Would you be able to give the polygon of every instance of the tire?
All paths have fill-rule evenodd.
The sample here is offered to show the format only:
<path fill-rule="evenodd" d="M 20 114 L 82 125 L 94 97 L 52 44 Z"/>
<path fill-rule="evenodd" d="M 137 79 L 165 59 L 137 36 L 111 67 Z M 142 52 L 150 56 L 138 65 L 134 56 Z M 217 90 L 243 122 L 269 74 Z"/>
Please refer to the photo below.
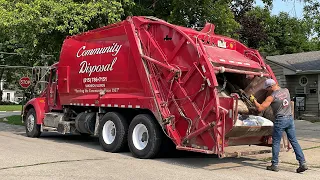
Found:
<path fill-rule="evenodd" d="M 39 137 L 41 135 L 40 126 L 41 125 L 36 124 L 37 122 L 37 118 L 35 110 L 32 108 L 28 111 L 24 124 L 25 122 L 26 133 L 28 137 Z"/>
<path fill-rule="evenodd" d="M 103 117 L 100 123 L 99 124 L 99 140 L 100 144 L 104 151 L 111 152 L 113 153 L 123 151 L 127 146 L 127 142 L 128 124 L 126 120 L 123 116 L 118 113 L 114 112 L 107 112 Z"/>
<path fill-rule="evenodd" d="M 83 112 L 79 114 L 78 115 L 75 120 L 75 126 L 77 130 L 81 134 L 94 134 L 95 125 L 96 117 L 95 119 L 96 114 L 93 112 L 89 113 L 85 113 Z"/>
<path fill-rule="evenodd" d="M 149 115 L 145 114 L 141 114 L 134 117 L 134 118 L 130 124 L 129 128 L 128 137 L 128 142 L 129 148 L 133 156 L 138 158 L 145 159 L 153 158 L 158 155 L 159 151 L 160 151 L 163 137 L 163 133 L 160 128 L 155 119 Z"/>

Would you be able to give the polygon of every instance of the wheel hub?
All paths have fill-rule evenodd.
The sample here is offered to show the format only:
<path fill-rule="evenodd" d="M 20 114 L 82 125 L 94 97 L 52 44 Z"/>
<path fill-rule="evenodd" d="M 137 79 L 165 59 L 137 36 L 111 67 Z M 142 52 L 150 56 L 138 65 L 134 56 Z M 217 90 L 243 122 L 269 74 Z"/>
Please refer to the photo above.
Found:
<path fill-rule="evenodd" d="M 33 129 L 35 121 L 35 119 L 34 114 L 33 116 L 32 114 L 28 116 L 26 124 L 27 124 L 27 128 L 28 132 L 31 132 Z"/>
<path fill-rule="evenodd" d="M 116 128 L 114 123 L 110 120 L 106 121 L 106 122 L 103 127 L 102 132 L 103 139 L 106 144 L 112 144 L 114 141 L 116 137 Z"/>
<path fill-rule="evenodd" d="M 111 131 L 111 135 L 114 136 L 115 136 L 115 128 L 112 128 Z"/>
<path fill-rule="evenodd" d="M 143 150 L 147 146 L 149 137 L 148 135 L 148 131 L 147 127 L 143 124 L 138 124 L 134 127 L 132 135 L 132 140 L 135 147 L 136 148 L 139 150 Z"/>
<path fill-rule="evenodd" d="M 145 131 L 142 135 L 141 141 L 143 142 L 147 141 L 147 133 Z"/>

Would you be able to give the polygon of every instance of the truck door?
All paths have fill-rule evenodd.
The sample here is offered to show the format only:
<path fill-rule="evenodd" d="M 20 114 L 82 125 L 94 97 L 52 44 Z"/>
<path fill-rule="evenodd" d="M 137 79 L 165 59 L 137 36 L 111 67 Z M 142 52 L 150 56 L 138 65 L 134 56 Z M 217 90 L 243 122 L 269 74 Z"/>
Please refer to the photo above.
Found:
<path fill-rule="evenodd" d="M 55 68 L 51 69 L 51 71 L 49 81 L 48 88 L 49 86 L 48 92 L 47 90 L 48 96 L 48 103 L 49 111 L 50 111 L 56 106 L 57 96 L 57 70 L 58 69 Z"/>

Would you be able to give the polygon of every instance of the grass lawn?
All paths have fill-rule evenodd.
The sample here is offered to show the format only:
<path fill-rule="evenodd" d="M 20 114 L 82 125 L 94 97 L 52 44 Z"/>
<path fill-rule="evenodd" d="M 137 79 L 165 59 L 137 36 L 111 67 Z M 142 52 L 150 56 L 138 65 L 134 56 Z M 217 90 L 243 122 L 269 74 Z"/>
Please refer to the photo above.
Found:
<path fill-rule="evenodd" d="M 7 123 L 10 124 L 19 125 L 23 125 L 22 121 L 21 120 L 21 116 L 19 115 L 12 115 L 14 116 L 10 116 L 5 118 L 1 118 L 0 121 L 1 122 Z"/>
<path fill-rule="evenodd" d="M 21 111 L 22 109 L 22 105 L 0 105 L 0 111 Z"/>

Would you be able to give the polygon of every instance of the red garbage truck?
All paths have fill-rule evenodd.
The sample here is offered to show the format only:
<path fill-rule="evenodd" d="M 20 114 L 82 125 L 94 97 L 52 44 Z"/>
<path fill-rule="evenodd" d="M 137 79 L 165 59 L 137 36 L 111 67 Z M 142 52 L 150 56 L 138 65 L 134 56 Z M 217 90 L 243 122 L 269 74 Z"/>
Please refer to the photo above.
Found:
<path fill-rule="evenodd" d="M 27 137 L 39 137 L 42 132 L 52 131 L 64 134 L 77 134 L 98 136 L 102 149 L 108 152 L 119 152 L 128 146 L 133 156 L 140 158 L 154 158 L 166 145 L 164 139 L 168 139 L 173 142 L 178 150 L 183 150 L 214 154 L 224 157 L 226 146 L 249 145 L 256 145 L 269 146 L 271 142 L 272 126 L 246 125 L 236 125 L 240 115 L 256 115 L 268 118 L 272 117 L 269 110 L 258 115 L 255 109 L 247 98 L 250 94 L 254 94 L 261 103 L 268 93 L 262 88 L 266 78 L 276 79 L 271 69 L 264 61 L 257 50 L 251 49 L 231 38 L 215 34 L 213 24 L 207 23 L 201 31 L 175 25 L 153 17 L 133 16 L 123 21 L 66 38 L 63 43 L 59 61 L 51 66 L 48 81 L 45 89 L 38 97 L 31 100 L 24 106 L 23 115 Z"/>

